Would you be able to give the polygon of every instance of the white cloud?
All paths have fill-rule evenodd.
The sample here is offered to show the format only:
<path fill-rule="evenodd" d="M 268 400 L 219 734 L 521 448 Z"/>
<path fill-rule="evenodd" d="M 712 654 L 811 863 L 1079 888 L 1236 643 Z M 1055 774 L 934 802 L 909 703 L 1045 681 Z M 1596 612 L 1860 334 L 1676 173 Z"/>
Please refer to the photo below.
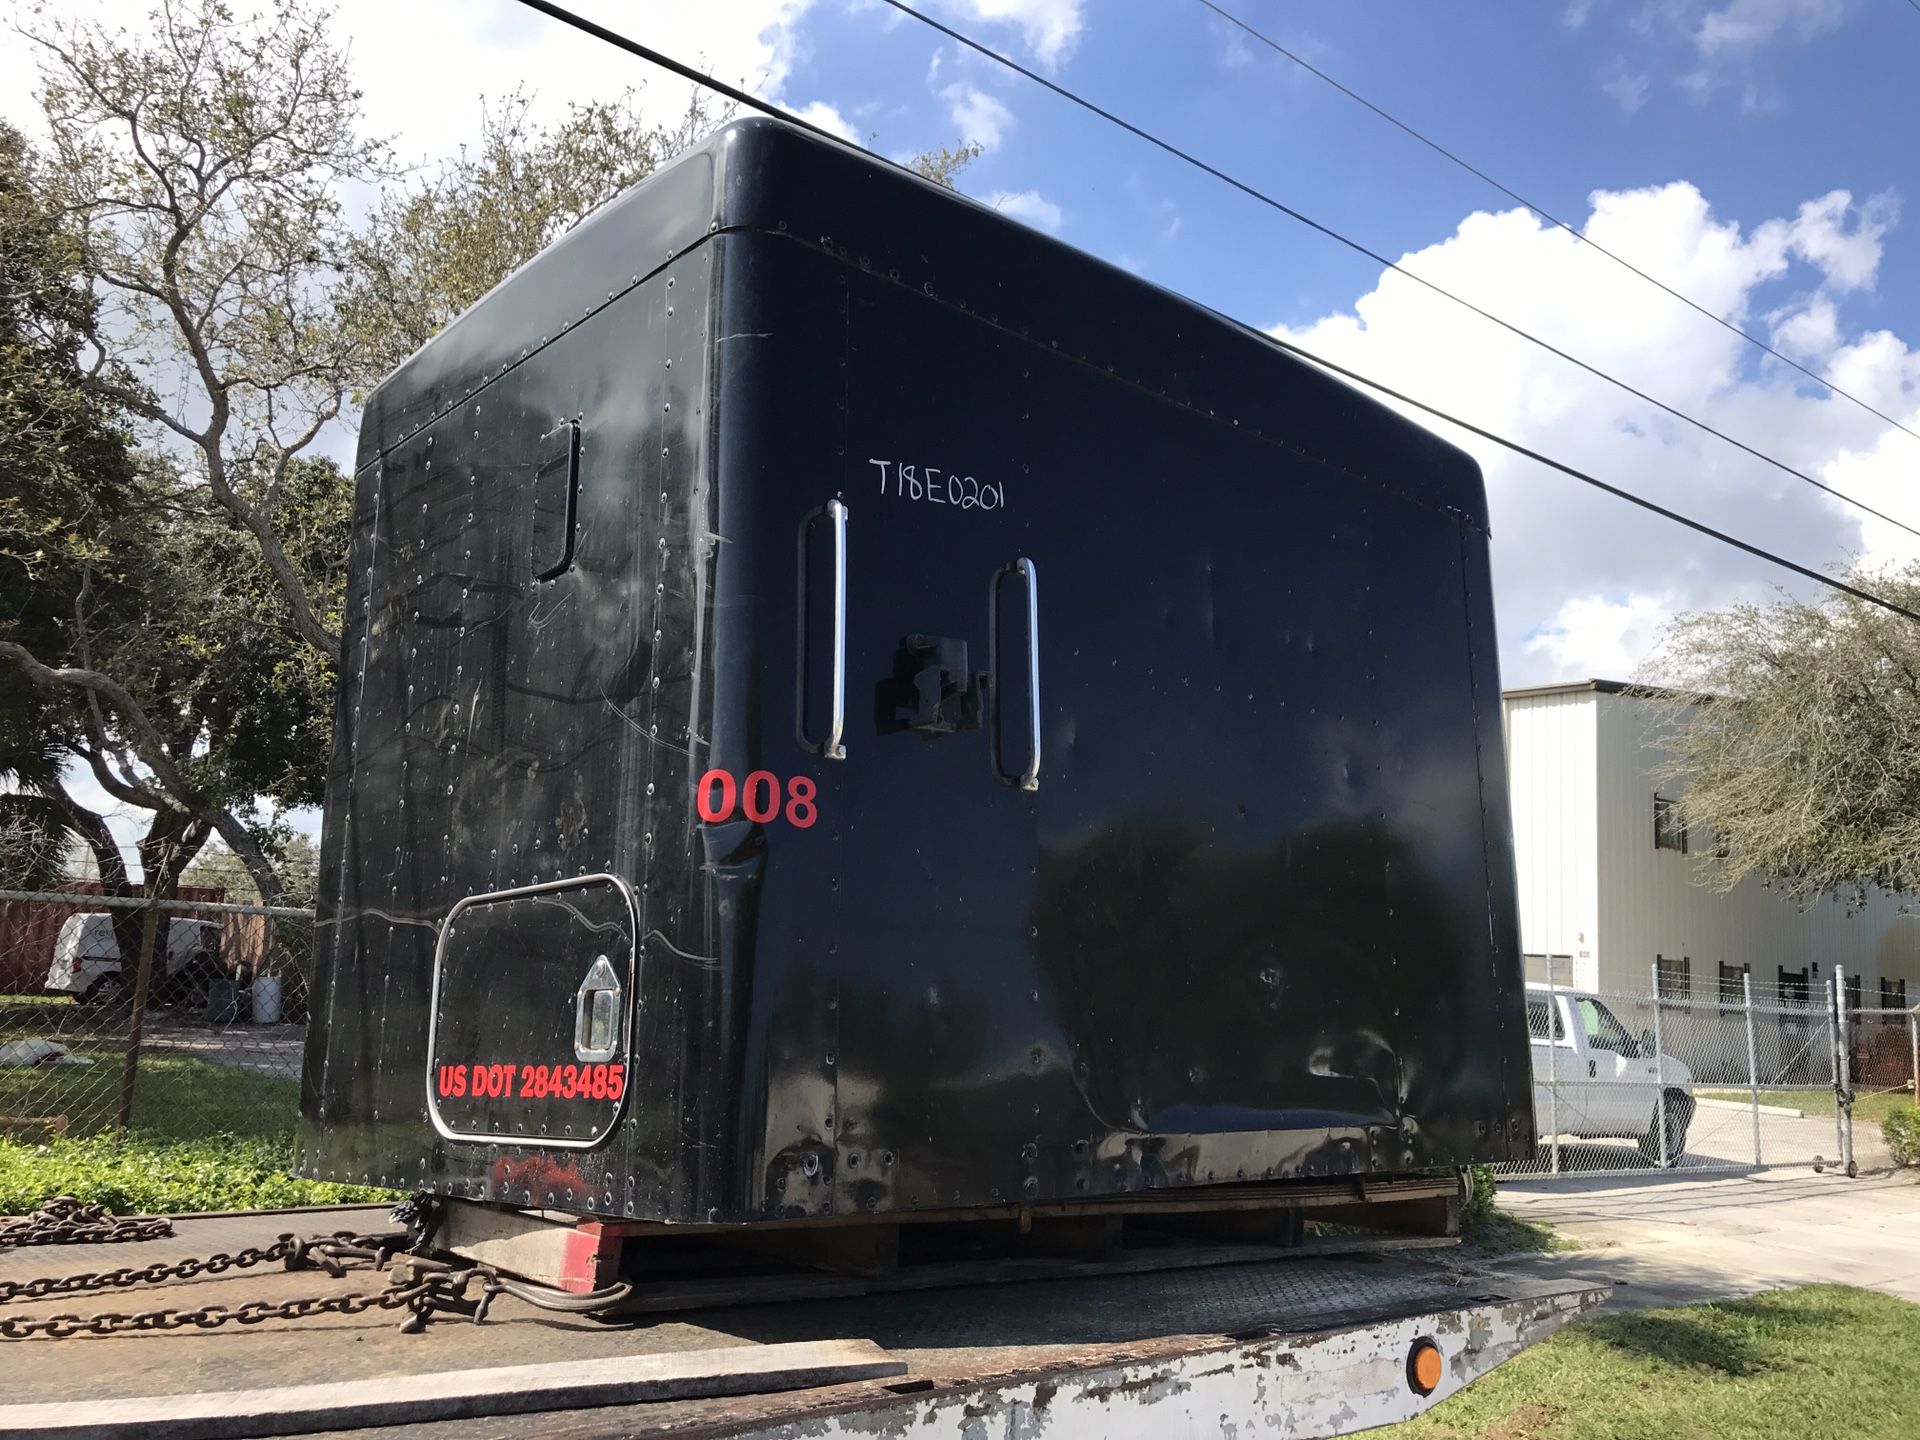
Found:
<path fill-rule="evenodd" d="M 1521 642 L 1524 653 L 1544 658 L 1557 678 L 1623 678 L 1632 676 L 1651 649 L 1659 629 L 1674 609 L 1674 596 L 1638 594 L 1619 601 L 1596 595 L 1570 597 L 1548 620 Z"/>
<path fill-rule="evenodd" d="M 1031 226 L 1056 234 L 1063 224 L 1063 213 L 1057 204 L 1044 198 L 1035 188 L 1017 192 L 997 191 L 985 198 L 985 202 L 1000 211 Z"/>
<path fill-rule="evenodd" d="M 987 150 L 996 149 L 1015 122 L 1012 113 L 998 98 L 976 87 L 962 83 L 955 83 L 940 91 L 941 98 L 948 102 L 950 117 L 959 129 L 961 140 L 980 143 Z"/>
<path fill-rule="evenodd" d="M 1471 420 L 1755 543 L 1816 567 L 1920 555 L 1920 540 L 1820 493 L 1484 322 L 1390 272 L 1348 309 L 1278 334 Z M 1824 391 L 1566 235 L 1514 211 L 1470 214 L 1447 239 L 1403 258 L 1406 267 L 1818 478 L 1920 528 L 1920 443 Z M 1510 683 L 1632 671 L 1659 621 L 1679 610 L 1770 598 L 1789 575 L 1425 418 L 1478 459 L 1488 482 L 1503 663 Z M 1636 191 L 1595 193 L 1586 233 L 1735 324 L 1772 324 L 1798 352 L 1817 355 L 1835 383 L 1920 429 L 1920 352 L 1892 332 L 1851 332 L 1837 299 L 1872 284 L 1891 207 L 1834 192 L 1748 231 L 1716 217 L 1695 187 L 1679 183 Z M 1799 283 L 1806 293 L 1783 307 L 1761 287 Z"/>
<path fill-rule="evenodd" d="M 1601 89 L 1628 114 L 1635 113 L 1645 105 L 1651 83 L 1650 77 L 1643 73 L 1632 73 L 1623 68 L 1615 68 L 1602 83 Z"/>
<path fill-rule="evenodd" d="M 480 96 L 498 97 L 524 86 L 542 118 L 561 114 L 570 100 L 612 97 L 639 86 L 643 113 L 667 122 L 683 110 L 691 88 L 603 42 L 515 4 L 470 4 L 465 0 L 339 0 L 332 29 L 336 41 L 350 48 L 352 69 L 363 91 L 367 132 L 391 136 L 403 160 L 438 159 L 478 134 Z M 799 27 L 816 0 L 732 0 L 726 5 L 634 5 L 624 0 L 573 0 L 572 9 L 614 30 L 643 36 L 647 43 L 769 99 L 781 98 L 799 51 Z M 30 94 L 37 80 L 28 46 L 0 46 L 0 113 L 39 128 L 38 109 Z M 61 7 L 82 14 L 94 13 L 111 28 L 145 29 L 152 0 L 95 0 Z M 262 0 L 240 0 L 238 10 L 261 9 Z"/>
<path fill-rule="evenodd" d="M 1026 44 L 1044 66 L 1053 67 L 1067 57 L 1076 45 L 1085 23 L 1084 0 L 948 0 L 946 8 L 959 14 L 961 18 L 983 23 L 1010 26 L 1019 30 Z"/>
<path fill-rule="evenodd" d="M 815 101 L 793 112 L 800 118 L 822 129 L 855 143 L 862 143 L 862 138 L 853 125 L 832 105 L 825 102 Z"/>
<path fill-rule="evenodd" d="M 1830 298 L 1816 294 L 1798 306 L 1784 307 L 1768 317 L 1772 327 L 1771 342 L 1775 348 L 1804 363 L 1820 360 L 1833 352 L 1841 342 L 1838 310 Z"/>
<path fill-rule="evenodd" d="M 1747 114 L 1765 113 L 1786 103 L 1784 94 L 1765 80 L 1760 64 L 1769 51 L 1788 45 L 1804 45 L 1837 29 L 1867 7 L 1854 0 L 1649 0 L 1603 8 L 1594 0 L 1566 0 L 1561 19 L 1571 29 L 1607 30 L 1636 53 L 1631 65 L 1624 59 L 1599 74 L 1600 87 L 1630 112 L 1637 109 L 1637 81 L 1673 87 L 1700 105 L 1726 95 Z"/>
<path fill-rule="evenodd" d="M 1898 204 L 1891 194 L 1874 195 L 1856 207 L 1849 191 L 1838 190 L 1802 204 L 1793 222 L 1772 222 L 1769 231 L 1782 233 L 1785 248 L 1821 268 L 1828 284 L 1842 291 L 1869 288 L 1875 283 L 1884 234 L 1898 221 Z"/>
<path fill-rule="evenodd" d="M 1838 27 L 1846 15 L 1846 0 L 1731 0 L 1702 16 L 1694 32 L 1694 43 L 1702 58 L 1714 58 L 1732 54 L 1748 53 L 1769 43 L 1790 29 L 1797 39 L 1808 40 Z"/>

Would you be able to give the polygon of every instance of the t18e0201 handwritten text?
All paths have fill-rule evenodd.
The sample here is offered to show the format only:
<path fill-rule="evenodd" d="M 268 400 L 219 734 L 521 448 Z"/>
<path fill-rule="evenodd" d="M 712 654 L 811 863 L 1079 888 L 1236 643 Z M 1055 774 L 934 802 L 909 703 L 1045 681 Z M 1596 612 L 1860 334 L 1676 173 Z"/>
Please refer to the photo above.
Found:
<path fill-rule="evenodd" d="M 878 471 L 880 495 L 891 495 L 910 501 L 965 510 L 991 511 L 1003 508 L 1006 503 L 1003 484 L 981 481 L 970 475 L 933 466 L 882 459 L 870 459 L 868 463 Z"/>

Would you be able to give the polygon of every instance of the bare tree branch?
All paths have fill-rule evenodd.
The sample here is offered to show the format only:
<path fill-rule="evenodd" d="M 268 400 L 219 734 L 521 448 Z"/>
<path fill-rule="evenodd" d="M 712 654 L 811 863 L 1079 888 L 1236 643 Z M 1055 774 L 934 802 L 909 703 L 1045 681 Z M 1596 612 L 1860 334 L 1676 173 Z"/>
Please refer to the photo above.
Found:
<path fill-rule="evenodd" d="M 217 832 L 240 858 L 268 903 L 279 903 L 284 890 L 277 872 L 246 828 L 229 811 L 204 803 L 175 763 L 158 731 L 136 699 L 114 680 L 100 672 L 70 667 L 48 667 L 15 641 L 0 641 L 0 660 L 17 667 L 29 681 L 44 688 L 74 690 L 96 695 L 119 715 L 122 725 L 130 732 L 137 757 L 165 787 L 167 795 Z"/>

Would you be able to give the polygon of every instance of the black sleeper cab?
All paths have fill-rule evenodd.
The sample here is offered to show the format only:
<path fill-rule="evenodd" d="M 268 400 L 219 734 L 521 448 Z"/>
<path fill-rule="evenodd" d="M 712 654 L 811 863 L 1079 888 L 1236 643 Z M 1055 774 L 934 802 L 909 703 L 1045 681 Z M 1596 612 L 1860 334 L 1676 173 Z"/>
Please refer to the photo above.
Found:
<path fill-rule="evenodd" d="M 482 300 L 376 390 L 361 431 L 337 735 L 329 782 L 299 1163 L 303 1174 L 588 1214 L 700 1223 L 1076 1201 L 1180 1187 L 1403 1173 L 1525 1156 L 1534 1143 L 1482 485 L 1466 455 L 1231 322 L 896 168 L 769 121 L 736 122 L 601 210 Z"/>

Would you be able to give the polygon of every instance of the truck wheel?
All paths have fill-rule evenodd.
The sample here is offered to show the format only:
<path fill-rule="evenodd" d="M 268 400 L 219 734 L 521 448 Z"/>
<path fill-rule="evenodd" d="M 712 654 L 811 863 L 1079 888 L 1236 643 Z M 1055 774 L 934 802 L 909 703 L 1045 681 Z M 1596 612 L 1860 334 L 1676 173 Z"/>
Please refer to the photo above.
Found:
<path fill-rule="evenodd" d="M 131 989 L 124 977 L 118 974 L 109 974 L 99 978 L 83 997 L 83 1001 L 104 1018 L 117 1019 L 127 1014 L 131 1010 L 132 998 Z"/>
<path fill-rule="evenodd" d="M 1685 1104 L 1672 1095 L 1665 1095 L 1653 1121 L 1638 1143 L 1640 1155 L 1649 1163 L 1658 1166 L 1661 1162 L 1662 1146 L 1658 1127 L 1664 1124 L 1666 1137 L 1665 1163 L 1668 1168 L 1676 1167 L 1684 1155 L 1689 1119 Z"/>

